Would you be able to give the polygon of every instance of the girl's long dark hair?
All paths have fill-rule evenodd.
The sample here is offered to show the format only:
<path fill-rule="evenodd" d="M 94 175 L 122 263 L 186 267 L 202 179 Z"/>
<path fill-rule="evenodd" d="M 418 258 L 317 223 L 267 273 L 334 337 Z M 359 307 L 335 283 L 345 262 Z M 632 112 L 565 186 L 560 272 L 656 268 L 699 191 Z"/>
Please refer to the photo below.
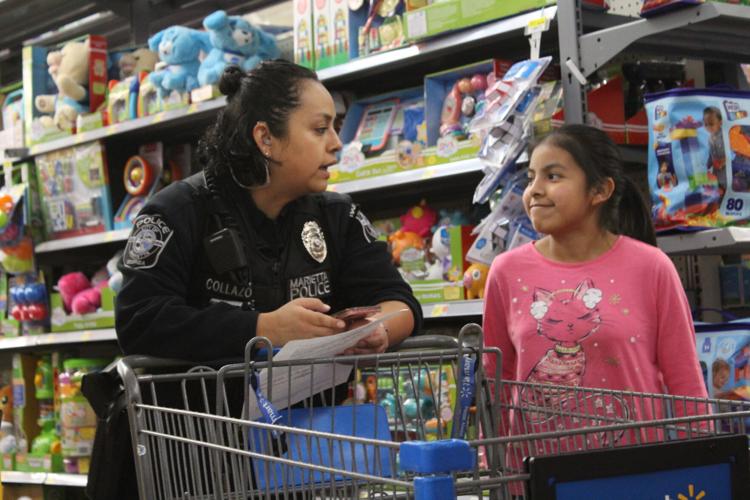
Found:
<path fill-rule="evenodd" d="M 608 178 L 612 178 L 615 186 L 612 196 L 606 201 L 601 210 L 599 220 L 600 226 L 614 233 L 625 235 L 655 246 L 656 238 L 654 227 L 649 208 L 641 192 L 634 182 L 625 175 L 619 149 L 609 136 L 602 130 L 586 125 L 571 124 L 562 126 L 540 140 L 533 148 L 545 143 L 562 149 L 569 153 L 580 168 L 584 171 L 589 189 L 598 186 Z"/>

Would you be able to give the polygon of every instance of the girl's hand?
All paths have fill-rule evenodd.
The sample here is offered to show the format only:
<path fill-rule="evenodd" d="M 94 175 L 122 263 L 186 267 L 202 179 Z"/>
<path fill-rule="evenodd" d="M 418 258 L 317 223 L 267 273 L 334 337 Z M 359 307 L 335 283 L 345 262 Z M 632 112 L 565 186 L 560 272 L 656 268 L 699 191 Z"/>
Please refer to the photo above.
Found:
<path fill-rule="evenodd" d="M 361 340 L 354 346 L 342 352 L 343 355 L 376 354 L 385 352 L 389 345 L 388 331 L 384 324 L 380 323 L 370 335 Z M 349 329 L 353 329 L 368 323 L 372 320 L 365 319 L 351 325 L 350 324 Z"/>
<path fill-rule="evenodd" d="M 342 332 L 346 326 L 346 322 L 334 318 L 326 314 L 330 310 L 330 306 L 315 298 L 300 298 L 291 301 L 273 312 L 259 314 L 256 330 L 256 336 L 265 336 L 276 346 L 282 346 L 292 340 L 326 336 Z"/>

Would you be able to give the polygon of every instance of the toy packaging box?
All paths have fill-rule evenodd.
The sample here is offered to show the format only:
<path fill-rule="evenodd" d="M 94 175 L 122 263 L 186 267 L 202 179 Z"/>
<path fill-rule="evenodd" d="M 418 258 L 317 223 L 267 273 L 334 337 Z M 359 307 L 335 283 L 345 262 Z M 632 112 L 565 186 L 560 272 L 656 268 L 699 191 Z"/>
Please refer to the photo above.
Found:
<path fill-rule="evenodd" d="M 0 90 L 0 160 L 5 158 L 5 149 L 19 149 L 24 147 L 23 94 L 23 89 L 19 88 L 5 93 Z"/>
<path fill-rule="evenodd" d="M 698 357 L 706 385 L 709 397 L 717 399 L 750 401 L 750 322 L 740 321 L 716 324 L 696 324 L 696 341 Z M 731 404 L 726 408 L 717 408 L 716 411 L 731 411 Z M 750 423 L 750 418 L 746 418 L 746 425 Z"/>
<path fill-rule="evenodd" d="M 51 329 L 53 333 L 61 332 L 89 330 L 97 329 L 113 328 L 115 323 L 114 318 L 114 306 L 115 294 L 113 290 L 108 287 L 101 288 L 101 306 L 97 311 L 86 314 L 67 314 L 63 306 L 63 302 L 59 293 L 50 293 Z"/>
<path fill-rule="evenodd" d="M 522 12 L 540 8 L 556 2 L 552 0 L 486 0 L 479 2 L 472 0 L 443 0 L 424 7 L 406 12 L 404 22 L 407 39 L 414 40 L 430 37 L 445 32 L 464 28 L 498 19 L 508 17 Z"/>
<path fill-rule="evenodd" d="M 707 89 L 675 89 L 666 92 L 648 95 L 646 105 L 649 126 L 648 179 L 653 204 L 652 215 L 657 229 L 668 229 L 676 227 L 722 227 L 730 224 L 745 223 L 750 215 L 750 92 L 730 91 Z"/>
<path fill-rule="evenodd" d="M 294 18 L 294 62 L 309 68 L 315 68 L 315 63 L 313 45 L 313 24 L 312 9 L 313 1 L 309 0 L 294 0 L 293 12 Z"/>
<path fill-rule="evenodd" d="M 90 113 L 99 114 L 98 110 L 105 100 L 107 89 L 107 43 L 104 37 L 97 35 L 90 35 L 53 47 L 27 46 L 23 48 L 22 56 L 23 78 L 23 99 L 25 126 L 25 140 L 27 146 L 67 136 L 74 132 L 77 121 L 70 123 L 63 121 L 59 124 L 51 124 L 52 119 L 44 120 L 43 116 L 48 113 L 57 116 L 58 111 L 66 106 L 71 106 L 77 110 L 76 114 L 86 122 L 86 116 Z M 73 101 L 66 97 L 61 96 L 51 74 L 51 69 L 48 64 L 48 57 L 53 53 L 61 53 L 67 43 L 85 43 L 88 49 L 88 80 L 80 83 L 85 89 L 86 99 L 79 101 Z M 37 106 L 41 97 L 50 109 L 45 109 L 43 113 Z M 101 117 L 92 121 L 101 126 Z"/>
<path fill-rule="evenodd" d="M 51 239 L 57 239 L 104 231 L 112 229 L 112 211 L 103 145 L 98 142 L 90 143 L 37 156 L 36 160 L 47 236 Z"/>

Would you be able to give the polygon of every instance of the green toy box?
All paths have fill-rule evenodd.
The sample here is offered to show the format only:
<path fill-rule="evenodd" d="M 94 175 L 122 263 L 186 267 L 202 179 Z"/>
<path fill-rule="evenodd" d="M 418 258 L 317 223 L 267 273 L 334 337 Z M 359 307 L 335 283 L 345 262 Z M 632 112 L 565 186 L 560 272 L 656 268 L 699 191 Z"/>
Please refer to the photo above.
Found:
<path fill-rule="evenodd" d="M 96 311 L 85 315 L 75 314 L 67 314 L 64 309 L 61 295 L 58 293 L 50 293 L 51 325 L 51 330 L 53 333 L 96 329 L 113 328 L 115 323 L 114 318 L 114 291 L 108 287 L 104 287 L 101 291 L 101 307 Z"/>
<path fill-rule="evenodd" d="M 417 40 L 437 35 L 449 31 L 456 30 L 518 14 L 522 12 L 540 8 L 555 3 L 555 0 L 445 0 L 414 10 L 405 13 L 405 26 L 406 38 L 410 40 Z"/>

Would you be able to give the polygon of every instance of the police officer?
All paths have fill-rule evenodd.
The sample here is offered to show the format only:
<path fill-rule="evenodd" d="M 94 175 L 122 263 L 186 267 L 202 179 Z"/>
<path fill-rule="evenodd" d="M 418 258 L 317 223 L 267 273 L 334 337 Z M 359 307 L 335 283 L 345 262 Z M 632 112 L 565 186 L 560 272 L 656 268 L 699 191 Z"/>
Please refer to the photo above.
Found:
<path fill-rule="evenodd" d="M 381 352 L 418 330 L 421 322 L 421 308 L 393 265 L 387 250 L 367 218 L 347 196 L 326 192 L 329 170 L 342 146 L 334 127 L 335 107 L 331 96 L 311 70 L 280 60 L 265 62 L 246 74 L 234 66 L 227 67 L 218 85 L 228 103 L 198 145 L 204 170 L 183 181 L 171 184 L 152 198 L 136 218 L 120 266 L 125 279 L 116 302 L 116 328 L 120 346 L 126 354 L 142 354 L 199 361 L 241 357 L 246 343 L 255 336 L 266 336 L 278 347 L 293 339 L 332 335 L 345 330 L 345 323 L 328 314 L 351 306 L 380 305 L 383 314 L 401 309 L 409 311 L 392 317 L 349 352 L 358 353 Z"/>

